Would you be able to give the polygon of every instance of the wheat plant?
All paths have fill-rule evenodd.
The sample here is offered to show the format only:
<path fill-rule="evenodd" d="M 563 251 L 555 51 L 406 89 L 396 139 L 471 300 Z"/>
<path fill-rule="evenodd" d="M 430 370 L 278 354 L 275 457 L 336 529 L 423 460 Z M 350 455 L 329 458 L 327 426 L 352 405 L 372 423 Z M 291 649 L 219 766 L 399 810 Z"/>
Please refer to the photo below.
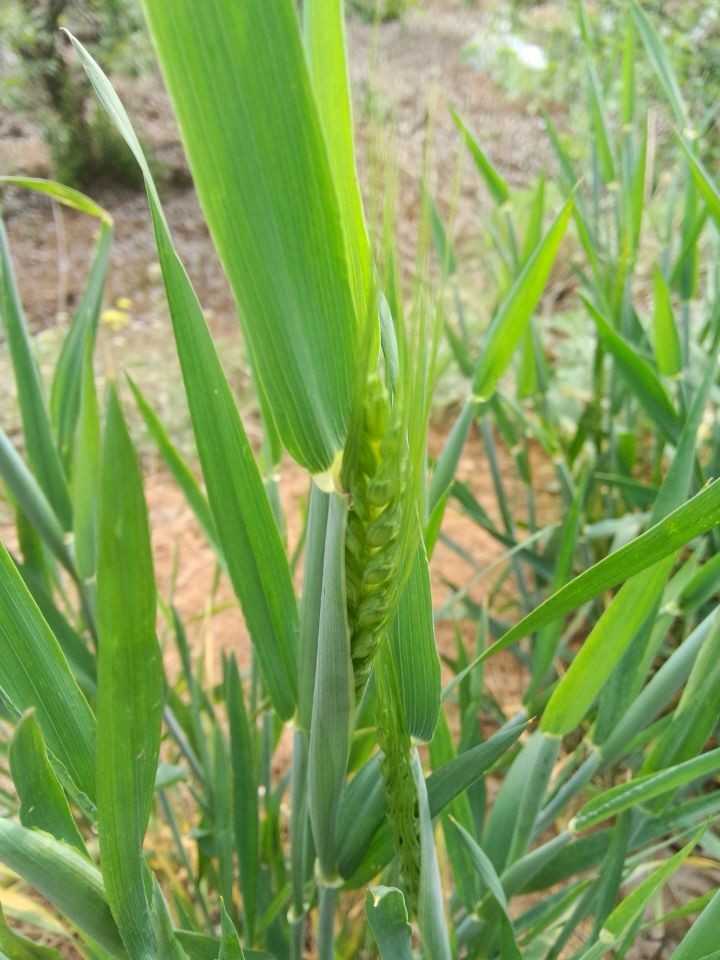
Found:
<path fill-rule="evenodd" d="M 104 74 L 77 39 L 69 38 L 100 103 L 125 139 L 143 175 L 202 476 L 201 486 L 137 386 L 129 386 L 143 419 L 235 591 L 252 644 L 252 666 L 244 675 L 233 653 L 223 660 L 221 684 L 207 684 L 173 604 L 157 593 L 141 469 L 126 424 L 119 383 L 96 395 L 93 350 L 112 234 L 111 218 L 87 197 L 52 182 L 6 177 L 99 219 L 97 247 L 87 284 L 56 365 L 48 402 L 33 354 L 4 231 L 0 232 L 0 305 L 23 425 L 23 452 L 0 432 L 0 473 L 16 513 L 16 545 L 0 547 L 0 683 L 3 729 L 0 860 L 11 872 L 0 893 L 28 885 L 50 902 L 66 933 L 62 946 L 88 958 L 208 960 L 245 957 L 526 958 L 622 956 L 644 926 L 646 907 L 700 844 L 706 860 L 717 855 L 719 749 L 711 749 L 718 717 L 716 566 L 706 552 L 720 515 L 720 487 L 695 468 L 696 436 L 716 379 L 713 361 L 673 412 L 675 452 L 633 537 L 575 563 L 593 460 L 568 463 L 568 516 L 524 542 L 505 530 L 507 552 L 537 573 L 523 618 L 511 625 L 480 615 L 477 651 L 458 649 L 453 678 L 443 687 L 435 631 L 428 565 L 441 530 L 462 446 L 474 420 L 497 406 L 498 386 L 517 354 L 538 340 L 531 321 L 572 217 L 583 224 L 577 193 L 569 195 L 546 228 L 542 202 L 469 372 L 469 399 L 438 463 L 428 465 L 427 428 L 436 373 L 439 307 L 424 283 L 407 303 L 399 291 L 389 230 L 376 257 L 357 178 L 341 0 L 305 0 L 302 23 L 291 0 L 145 0 L 145 10 L 209 229 L 237 302 L 265 434 L 261 455 L 272 473 L 286 452 L 309 474 L 301 592 L 297 596 L 272 483 L 265 482 L 194 289 L 174 247 L 158 191 L 127 113 Z M 489 716 L 482 665 L 508 647 L 538 666 L 521 713 Z M 700 917 L 675 957 L 710 960 L 720 906 L 711 890 L 674 913 Z M 0 952 L 11 959 L 59 956 L 13 930 L 0 913 Z M 711 217 L 719 218 L 718 188 L 689 145 L 687 166 Z M 181 674 L 171 682 L 165 675 L 157 628 L 177 647 Z M 291 767 L 273 775 L 272 757 L 285 727 L 292 727 Z"/>

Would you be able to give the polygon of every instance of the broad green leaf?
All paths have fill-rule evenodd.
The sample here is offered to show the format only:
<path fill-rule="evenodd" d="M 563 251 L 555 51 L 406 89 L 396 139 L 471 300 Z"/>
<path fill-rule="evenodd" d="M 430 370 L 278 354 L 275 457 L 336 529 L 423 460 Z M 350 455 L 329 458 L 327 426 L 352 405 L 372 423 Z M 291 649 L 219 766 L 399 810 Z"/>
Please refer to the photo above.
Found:
<path fill-rule="evenodd" d="M 717 949 L 717 933 L 720 928 L 720 891 L 718 891 L 671 956 L 671 960 L 711 960 L 720 954 L 720 950 Z"/>
<path fill-rule="evenodd" d="M 197 520 L 211 545 L 215 548 L 220 557 L 222 556 L 212 515 L 206 498 L 192 471 L 168 435 L 161 421 L 133 380 L 128 375 L 128 382 L 144 422 L 164 461 L 183 493 Z"/>
<path fill-rule="evenodd" d="M 555 689 L 542 715 L 541 728 L 547 734 L 561 736 L 573 729 L 580 723 L 593 704 L 595 699 L 650 614 L 655 610 L 674 562 L 672 555 L 651 568 L 629 579 L 612 600 L 583 643 L 577 655 Z"/>
<path fill-rule="evenodd" d="M 501 205 L 510 200 L 510 192 L 507 184 L 483 151 L 479 144 L 477 139 L 455 111 L 451 111 L 456 126 L 471 153 L 472 157 L 479 172 L 483 178 L 490 193 L 497 205 Z"/>
<path fill-rule="evenodd" d="M 368 316 L 372 283 L 372 268 L 370 248 L 356 168 L 354 132 L 345 29 L 343 0 L 307 0 L 303 6 L 305 46 L 318 110 L 326 141 L 336 194 L 338 198 L 345 240 L 346 258 L 350 270 L 357 317 L 363 323 Z"/>
<path fill-rule="evenodd" d="M 698 494 L 631 542 L 603 559 L 559 590 L 511 628 L 458 675 L 449 686 L 456 686 L 469 671 L 489 657 L 586 602 L 663 559 L 676 553 L 682 546 L 713 527 L 720 521 L 720 480 L 707 486 Z"/>
<path fill-rule="evenodd" d="M 678 332 L 673 311 L 669 287 L 660 269 L 656 267 L 654 273 L 654 311 L 653 315 L 655 355 L 659 371 L 666 376 L 672 376 L 680 372 L 682 368 L 682 351 Z"/>
<path fill-rule="evenodd" d="M 576 833 L 589 828 L 631 807 L 675 790 L 693 780 L 706 778 L 720 770 L 720 747 L 692 759 L 659 772 L 638 777 L 609 789 L 587 802 L 571 821 L 570 829 Z"/>
<path fill-rule="evenodd" d="M 21 415 L 25 445 L 29 462 L 40 486 L 64 531 L 71 528 L 71 508 L 67 482 L 59 454 L 55 446 L 39 371 L 33 354 L 28 331 L 14 277 L 4 224 L 0 217 L 0 313 L 5 331 L 16 382 L 18 403 Z"/>
<path fill-rule="evenodd" d="M 140 468 L 122 414 L 116 390 L 112 385 L 108 393 L 105 433 L 102 454 L 98 511 L 98 549 L 97 600 L 99 643 L 98 668 L 98 748 L 97 759 L 98 817 L 102 871 L 108 900 L 129 953 L 138 960 L 154 960 L 158 949 L 145 887 L 142 845 L 149 818 L 158 760 L 163 706 L 163 673 L 159 647 L 155 634 L 156 596 L 149 529 Z"/>
<path fill-rule="evenodd" d="M 291 455 L 314 473 L 328 470 L 343 447 L 348 424 L 358 328 L 347 265 L 339 204 L 302 46 L 293 0 L 235 2 L 180 0 L 170 8 L 163 0 L 144 0 L 150 28 L 184 139 L 196 186 L 212 234 L 236 298 L 255 371 L 269 399 L 280 436 Z"/>
<path fill-rule="evenodd" d="M 399 686 L 399 692 L 409 733 L 417 739 L 426 742 L 432 738 L 440 710 L 441 696 L 440 664 L 435 641 L 429 572 L 424 547 L 420 544 L 408 579 L 402 592 L 398 609 L 392 622 L 387 640 L 390 644 Z"/>
<path fill-rule="evenodd" d="M 473 378 L 473 391 L 477 399 L 489 400 L 495 390 L 498 382 L 507 368 L 517 348 L 544 289 L 564 235 L 573 206 L 572 197 L 566 203 L 525 265 L 496 314 L 484 339 L 480 361 Z"/>
<path fill-rule="evenodd" d="M 451 952 L 444 903 L 444 898 L 434 840 L 434 834 L 431 809 L 428 796 L 428 790 L 417 751 L 413 748 L 412 763 L 412 772 L 417 796 L 421 862 L 417 914 L 420 937 L 425 954 L 435 960 L 450 960 Z"/>
<path fill-rule="evenodd" d="M 0 543 L 0 687 L 18 714 L 34 708 L 37 721 L 42 730 L 49 750 L 65 770 L 76 789 L 93 801 L 95 797 L 95 722 L 92 712 L 72 675 L 58 642 L 48 626 L 5 548 Z"/>
<path fill-rule="evenodd" d="M 100 873 L 87 859 L 71 846 L 56 840 L 48 834 L 26 828 L 0 817 L 0 860 L 17 873 L 51 903 L 61 913 L 117 960 L 128 960 L 128 956 L 107 903 Z"/>
<path fill-rule="evenodd" d="M 297 693 L 297 611 L 289 568 L 267 494 L 195 292 L 174 249 L 150 171 L 125 110 L 104 74 L 78 41 L 70 38 L 103 106 L 133 152 L 145 178 L 158 251 L 196 440 L 215 525 L 233 586 L 239 598 L 260 665 L 263 681 L 276 710 L 284 720 L 292 715 Z"/>
<path fill-rule="evenodd" d="M 308 808 L 321 871 L 328 878 L 334 877 L 337 871 L 336 828 L 338 805 L 345 779 L 350 748 L 354 710 L 354 684 L 345 591 L 344 570 L 347 499 L 336 493 L 330 497 L 324 559 L 323 584 L 319 620 L 316 679 L 311 722 L 308 764 Z"/>
<path fill-rule="evenodd" d="M 72 816 L 66 797 L 48 758 L 42 733 L 33 712 L 29 711 L 25 714 L 15 730 L 9 745 L 8 753 L 10 764 L 10 773 L 20 801 L 19 817 L 25 827 L 39 829 L 51 834 L 56 839 L 74 847 L 83 855 L 88 856 L 83 840 Z"/>
<path fill-rule="evenodd" d="M 403 895 L 399 889 L 385 886 L 375 886 L 368 890 L 365 899 L 365 911 L 370 928 L 377 944 L 381 960 L 413 960 L 412 941 L 412 929 L 408 921 L 408 915 Z"/>

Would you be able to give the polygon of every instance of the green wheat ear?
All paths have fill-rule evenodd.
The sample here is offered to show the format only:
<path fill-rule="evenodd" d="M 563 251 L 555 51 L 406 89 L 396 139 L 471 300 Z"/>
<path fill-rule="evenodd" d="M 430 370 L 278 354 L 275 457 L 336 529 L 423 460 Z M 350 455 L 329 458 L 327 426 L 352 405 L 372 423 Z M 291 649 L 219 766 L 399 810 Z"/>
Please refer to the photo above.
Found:
<path fill-rule="evenodd" d="M 417 912 L 421 864 L 421 856 L 417 793 L 413 777 L 411 756 L 412 744 L 407 728 L 392 657 L 385 646 L 378 657 L 376 671 L 378 702 L 376 719 L 378 742 L 383 753 L 381 768 L 387 802 L 388 817 L 392 830 L 395 852 L 398 858 L 403 885 L 411 914 Z"/>
<path fill-rule="evenodd" d="M 403 433 L 396 409 L 390 406 L 388 392 L 376 373 L 369 378 L 363 410 L 362 430 L 357 450 L 357 462 L 349 481 L 350 503 L 346 544 L 346 586 L 356 698 L 360 697 L 366 685 L 380 641 L 388 627 L 394 605 L 392 597 L 396 587 L 396 573 L 400 564 L 399 550 L 401 526 L 401 504 L 407 481 L 407 458 L 403 456 Z"/>

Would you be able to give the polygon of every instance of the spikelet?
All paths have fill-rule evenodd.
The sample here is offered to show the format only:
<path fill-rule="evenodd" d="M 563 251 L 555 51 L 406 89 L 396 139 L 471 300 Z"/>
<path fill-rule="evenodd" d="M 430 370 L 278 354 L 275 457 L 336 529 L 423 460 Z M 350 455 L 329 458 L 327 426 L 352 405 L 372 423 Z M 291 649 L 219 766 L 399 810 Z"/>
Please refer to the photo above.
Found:
<path fill-rule="evenodd" d="M 349 480 L 351 499 L 346 538 L 346 586 L 356 698 L 360 698 L 367 682 L 378 646 L 389 624 L 389 613 L 393 610 L 392 593 L 396 587 L 401 516 L 401 500 L 406 484 L 407 463 L 402 427 L 397 415 L 390 405 L 387 392 L 379 377 L 373 373 L 368 382 L 355 468 Z"/>
<path fill-rule="evenodd" d="M 421 858 L 417 796 L 411 762 L 411 743 L 398 693 L 397 682 L 391 656 L 380 656 L 377 671 L 378 702 L 376 723 L 379 746 L 383 752 L 381 767 L 387 801 L 388 817 L 392 831 L 395 851 L 399 861 L 402 881 L 408 904 L 412 913 L 416 913 L 420 878 Z"/>

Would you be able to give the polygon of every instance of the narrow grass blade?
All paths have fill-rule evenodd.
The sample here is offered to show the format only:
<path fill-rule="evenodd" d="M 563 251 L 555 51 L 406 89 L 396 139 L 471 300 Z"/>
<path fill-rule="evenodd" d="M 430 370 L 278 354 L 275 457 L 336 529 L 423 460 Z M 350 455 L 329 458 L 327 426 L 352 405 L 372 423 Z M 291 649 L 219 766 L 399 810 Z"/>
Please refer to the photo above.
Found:
<path fill-rule="evenodd" d="M 557 741 L 545 736 L 540 732 L 535 732 L 515 758 L 502 784 L 492 808 L 491 814 L 483 834 L 483 848 L 496 869 L 500 872 L 525 854 L 532 838 L 534 825 L 542 805 L 559 747 Z"/>
<path fill-rule="evenodd" d="M 257 898 L 259 825 L 258 793 L 254 770 L 251 729 L 245 706 L 242 687 L 234 655 L 229 662 L 227 677 L 227 708 L 230 731 L 230 759 L 233 783 L 234 844 L 238 855 L 246 940 L 252 944 L 254 936 Z"/>
<path fill-rule="evenodd" d="M 455 821 L 451 819 L 452 828 L 462 840 L 469 854 L 474 867 L 478 873 L 484 885 L 492 895 L 504 914 L 509 920 L 508 902 L 500 879 L 491 860 L 468 831 Z"/>
<path fill-rule="evenodd" d="M 15 282 L 4 224 L 0 217 L 0 313 L 5 329 L 17 387 L 17 393 L 28 459 L 42 489 L 63 529 L 68 531 L 71 526 L 71 504 L 65 475 L 52 433 L 39 372 L 32 350 L 28 331 Z"/>
<path fill-rule="evenodd" d="M 78 424 L 73 451 L 73 462 L 71 490 L 73 507 L 74 556 L 76 570 L 81 580 L 88 581 L 94 577 L 96 569 L 96 541 L 97 481 L 99 471 L 101 438 L 100 416 L 94 378 L 92 345 L 88 340 L 81 375 Z"/>
<path fill-rule="evenodd" d="M 680 427 L 677 414 L 664 387 L 651 367 L 610 325 L 593 305 L 585 298 L 585 304 L 603 342 L 616 361 L 618 371 L 624 378 L 633 394 L 644 408 L 647 414 L 669 439 L 676 440 Z"/>
<path fill-rule="evenodd" d="M 99 640 L 98 675 L 98 817 L 102 870 L 109 903 L 129 953 L 138 960 L 154 960 L 158 949 L 145 888 L 142 845 L 149 818 L 158 759 L 163 705 L 163 674 L 159 646 L 155 635 L 156 597 L 149 529 L 140 469 L 122 414 L 116 391 L 111 385 L 108 395 L 104 444 L 102 456 L 98 516 L 98 572 L 97 597 Z"/>
<path fill-rule="evenodd" d="M 600 934 L 600 941 L 605 943 L 607 948 L 609 939 L 610 944 L 616 943 L 632 924 L 640 918 L 646 906 L 654 894 L 661 889 L 689 855 L 697 844 L 703 830 L 679 851 L 654 871 L 613 910 Z"/>
<path fill-rule="evenodd" d="M 236 297 L 255 371 L 272 401 L 272 410 L 282 441 L 294 457 L 313 472 L 327 471 L 344 445 L 350 407 L 358 326 L 348 274 L 344 240 L 330 164 L 305 60 L 294 4 L 289 0 L 253 0 L 239 5 L 213 0 L 201 4 L 182 0 L 170 10 L 162 0 L 144 0 L 150 28 L 184 138 L 190 164 L 206 218 Z M 217 189 L 222 184 L 235 184 L 232 190 Z"/>
<path fill-rule="evenodd" d="M 219 544 L 217 532 L 207 500 L 192 471 L 168 435 L 161 421 L 133 380 L 128 375 L 128 381 L 135 400 L 146 426 L 164 461 L 184 495 L 192 511 L 206 536 L 220 558 L 222 554 Z"/>
<path fill-rule="evenodd" d="M 630 9 L 636 28 L 644 46 L 649 61 L 655 72 L 674 115 L 676 123 L 683 129 L 687 126 L 688 114 L 679 86 L 668 55 L 656 31 L 647 15 L 636 0 L 630 0 Z"/>
<path fill-rule="evenodd" d="M 616 178 L 616 172 L 612 149 L 606 121 L 607 111 L 602 93 L 599 79 L 594 64 L 589 60 L 590 52 L 588 50 L 587 76 L 588 102 L 589 100 L 593 138 L 593 149 L 597 152 L 598 162 L 602 178 L 606 184 L 613 182 Z"/>
<path fill-rule="evenodd" d="M 222 943 L 213 937 L 187 930 L 176 929 L 175 938 L 181 946 L 189 960 L 218 960 Z M 244 949 L 245 960 L 273 960 L 270 954 L 263 951 Z"/>
<path fill-rule="evenodd" d="M 473 378 L 473 391 L 477 399 L 490 399 L 500 378 L 508 366 L 542 294 L 566 230 L 573 206 L 572 197 L 566 203 L 525 265 L 506 298 L 493 319 L 484 341 L 480 361 Z"/>
<path fill-rule="evenodd" d="M 338 815 L 338 857 L 341 875 L 353 886 L 362 884 L 379 872 L 391 859 L 393 851 L 392 841 L 385 817 L 385 798 L 377 756 L 350 783 L 344 792 Z M 427 778 L 427 787 L 431 815 L 434 819 L 457 797 L 480 779 L 487 770 L 509 750 L 524 730 L 524 725 L 519 725 L 500 731 L 488 740 L 458 755 Z"/>
<path fill-rule="evenodd" d="M 92 712 L 74 679 L 59 645 L 39 610 L 5 548 L 0 543 L 0 686 L 18 714 L 34 708 L 49 749 L 65 770 L 76 789 L 93 801 L 95 797 L 95 722 Z"/>
<path fill-rule="evenodd" d="M 211 754 L 211 808 L 213 849 L 216 865 L 217 889 L 221 899 L 232 906 L 232 900 L 234 873 L 234 824 L 233 809 L 234 799 L 232 791 L 233 779 L 226 739 L 219 723 L 213 722 L 209 737 Z"/>
<path fill-rule="evenodd" d="M 338 803 L 345 778 L 350 747 L 354 706 L 354 685 L 344 579 L 345 539 L 347 504 L 344 497 L 334 493 L 330 498 L 324 560 L 323 586 L 320 612 L 315 691 L 312 713 L 308 762 L 308 807 L 321 870 L 326 878 L 333 879 L 337 873 L 336 828 Z"/>
<path fill-rule="evenodd" d="M 66 546 L 63 530 L 55 512 L 39 484 L 1 427 L 0 430 L 0 474 L 23 512 L 42 539 L 62 565 L 70 572 L 74 572 L 73 564 Z"/>
<path fill-rule="evenodd" d="M 675 790 L 691 781 L 715 774 L 720 768 L 720 747 L 683 763 L 675 765 L 660 772 L 638 777 L 607 790 L 586 803 L 571 821 L 570 829 L 576 833 L 589 828 L 629 808 Z"/>
<path fill-rule="evenodd" d="M 324 573 L 325 551 L 330 495 L 323 492 L 313 483 L 310 493 L 300 618 L 300 653 L 298 705 L 298 724 L 305 732 L 310 730 L 314 697 L 322 590 Z"/>
<path fill-rule="evenodd" d="M 423 182 L 421 189 L 422 203 L 427 209 L 428 216 L 435 255 L 443 277 L 450 277 L 457 271 L 458 265 L 451 239 L 446 229 L 439 211 L 427 184 Z M 463 345 L 457 339 L 453 348 L 457 358 L 463 351 Z M 452 327 L 446 323 L 446 332 L 451 339 L 454 334 Z"/>
<path fill-rule="evenodd" d="M 693 666 L 690 676 L 668 726 L 647 757 L 641 769 L 641 773 L 649 774 L 691 758 L 700 752 L 714 729 L 718 719 L 718 705 L 720 701 L 720 615 L 716 614 L 709 632 Z"/>
<path fill-rule="evenodd" d="M 0 907 L 0 954 L 8 960 L 61 960 L 61 955 L 57 949 L 40 945 L 15 933 L 7 923 L 1 905 Z"/>
<path fill-rule="evenodd" d="M 681 547 L 720 522 L 720 481 L 715 481 L 682 506 L 628 544 L 595 564 L 541 604 L 489 647 L 452 681 L 452 686 L 457 685 L 469 671 L 489 657 L 586 602 L 674 553 Z"/>
<path fill-rule="evenodd" d="M 672 376 L 680 372 L 682 368 L 682 353 L 678 331 L 672 307 L 670 289 L 660 269 L 656 267 L 654 273 L 654 311 L 653 316 L 655 355 L 658 367 L 661 373 L 666 376 Z"/>
<path fill-rule="evenodd" d="M 580 520 L 591 472 L 589 465 L 583 473 L 579 483 L 572 503 L 563 523 L 562 532 L 553 574 L 552 593 L 558 592 L 572 577 L 573 563 L 580 524 Z M 548 673 L 558 648 L 562 634 L 562 621 L 558 620 L 547 625 L 539 631 L 533 652 L 531 681 L 526 696 L 526 702 L 532 698 Z"/>
<path fill-rule="evenodd" d="M 470 397 L 465 403 L 453 426 L 434 469 L 428 496 L 428 510 L 431 515 L 435 509 L 452 486 L 463 449 L 473 422 L 478 411 L 478 403 Z"/>
<path fill-rule="evenodd" d="M 24 566 L 17 567 L 40 612 L 50 628 L 70 666 L 74 676 L 84 694 L 94 700 L 96 688 L 96 664 L 94 655 L 90 652 L 86 640 L 73 629 L 56 605 L 46 586 L 34 573 Z"/>
<path fill-rule="evenodd" d="M 479 144 L 477 139 L 460 117 L 455 111 L 451 111 L 456 126 L 468 148 L 475 164 L 496 204 L 500 206 L 510 200 L 510 192 L 507 184 L 483 151 Z"/>
<path fill-rule="evenodd" d="M 421 860 L 420 877 L 418 896 L 418 923 L 422 945 L 426 955 L 434 960 L 450 960 L 451 952 L 444 906 L 444 899 L 435 844 L 432 817 L 427 788 L 417 751 L 413 750 L 412 762 L 413 778 L 417 794 Z"/>
<path fill-rule="evenodd" d="M 412 941 L 412 929 L 408 921 L 407 910 L 402 892 L 396 888 L 377 886 L 368 890 L 365 899 L 365 910 L 369 925 L 378 948 L 381 960 L 413 960 Z"/>
<path fill-rule="evenodd" d="M 720 955 L 720 950 L 717 949 L 717 932 L 720 927 L 720 891 L 718 891 L 671 956 L 671 960 L 711 960 Z"/>
<path fill-rule="evenodd" d="M 67 207 L 95 217 L 108 226 L 112 226 L 113 220 L 111 215 L 103 208 L 90 198 L 76 189 L 49 179 L 20 176 L 0 176 L 0 183 L 32 190 L 45 195 Z"/>
<path fill-rule="evenodd" d="M 19 818 L 25 827 L 39 829 L 51 834 L 54 838 L 75 848 L 86 857 L 87 853 L 83 840 L 72 816 L 65 794 L 49 761 L 42 732 L 32 711 L 26 713 L 14 731 L 8 750 L 11 776 L 20 800 Z"/>
<path fill-rule="evenodd" d="M 686 500 L 690 492 L 696 461 L 696 453 L 698 433 L 702 424 L 706 409 L 715 381 L 720 344 L 712 348 L 706 362 L 702 378 L 688 411 L 684 425 L 678 439 L 675 454 L 656 496 L 650 516 L 650 524 L 663 520 L 670 512 L 679 508 Z"/>
<path fill-rule="evenodd" d="M 222 936 L 219 954 L 219 960 L 244 960 L 245 956 L 240 943 L 237 932 L 231 918 L 228 914 L 224 904 L 221 899 L 221 922 Z"/>
<path fill-rule="evenodd" d="M 412 737 L 425 742 L 431 739 L 439 716 L 441 699 L 440 663 L 435 642 L 429 571 L 424 546 L 420 544 L 387 638 L 390 645 L 407 727 Z"/>
<path fill-rule="evenodd" d="M 0 817 L 0 860 L 17 873 L 81 930 L 117 960 L 128 960 L 128 956 L 107 903 L 100 873 L 87 859 L 72 847 L 56 840 L 48 834 L 26 828 Z"/>
<path fill-rule="evenodd" d="M 685 141 L 681 140 L 681 145 L 691 169 L 698 188 L 707 206 L 709 214 L 720 229 L 720 189 L 712 176 L 707 169 L 695 155 Z"/>
<path fill-rule="evenodd" d="M 590 709 L 600 691 L 647 619 L 657 606 L 675 559 L 670 556 L 651 568 L 633 577 L 626 582 L 605 610 L 582 645 L 579 652 L 555 689 L 542 717 L 541 728 L 546 734 L 561 736 L 575 728 Z"/>
<path fill-rule="evenodd" d="M 79 414 L 85 352 L 89 345 L 93 346 L 100 314 L 112 240 L 112 226 L 102 222 L 95 252 L 88 279 L 57 361 L 50 394 L 50 410 L 59 449 L 65 463 L 69 463 Z"/>
<path fill-rule="evenodd" d="M 241 602 L 268 694 L 282 719 L 292 716 L 297 692 L 297 613 L 290 573 L 282 543 L 262 481 L 232 395 L 192 285 L 174 249 L 150 171 L 125 110 L 104 74 L 78 41 L 70 37 L 101 102 L 133 152 L 145 178 L 155 235 L 196 441 L 214 520 L 232 584 Z"/>
<path fill-rule="evenodd" d="M 627 708 L 624 714 L 617 718 L 614 729 L 608 738 L 602 745 L 602 757 L 604 762 L 609 763 L 613 762 L 626 753 L 628 745 L 638 730 L 642 730 L 662 713 L 688 678 L 700 649 L 710 634 L 714 617 L 714 611 L 700 623 L 680 646 L 660 667 L 649 682 Z"/>

